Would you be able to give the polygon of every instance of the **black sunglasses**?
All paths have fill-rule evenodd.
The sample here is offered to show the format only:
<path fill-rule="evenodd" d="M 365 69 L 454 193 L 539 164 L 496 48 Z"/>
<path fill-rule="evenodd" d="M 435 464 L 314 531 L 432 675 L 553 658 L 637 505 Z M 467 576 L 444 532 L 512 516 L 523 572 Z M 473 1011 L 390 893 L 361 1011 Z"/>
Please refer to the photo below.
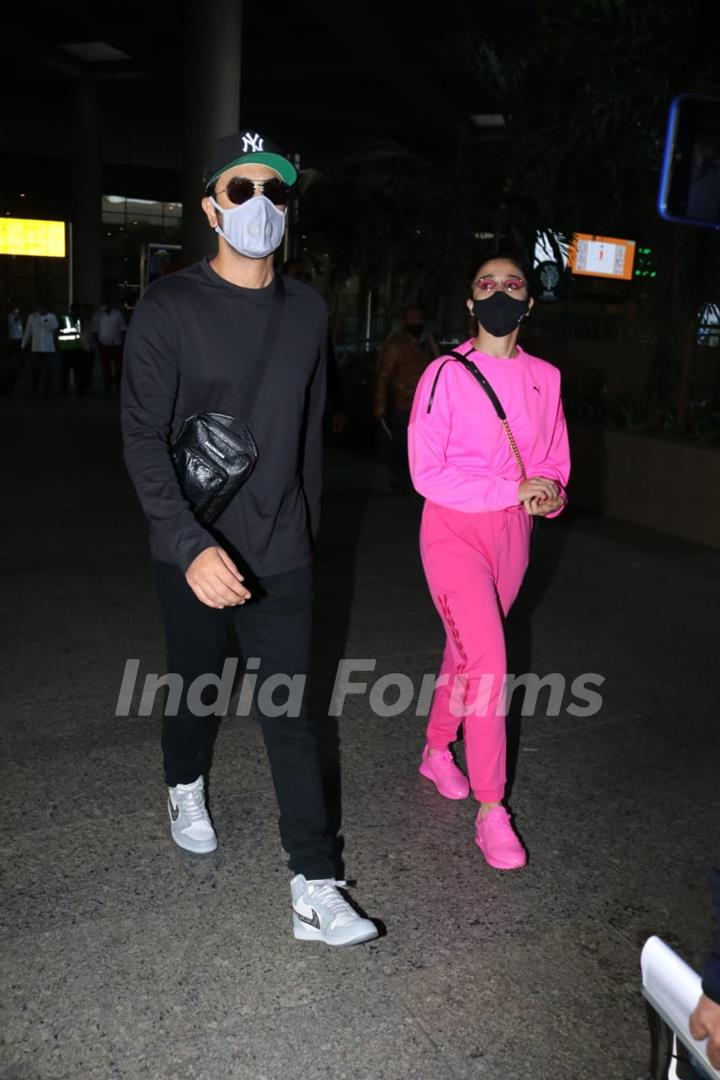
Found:
<path fill-rule="evenodd" d="M 215 194 L 225 192 L 231 202 L 235 205 L 242 205 L 255 195 L 256 189 L 260 188 L 263 195 L 276 206 L 283 206 L 287 204 L 290 189 L 288 185 L 278 178 L 272 178 L 265 180 L 253 180 L 247 177 L 233 177 L 224 189 Z"/>

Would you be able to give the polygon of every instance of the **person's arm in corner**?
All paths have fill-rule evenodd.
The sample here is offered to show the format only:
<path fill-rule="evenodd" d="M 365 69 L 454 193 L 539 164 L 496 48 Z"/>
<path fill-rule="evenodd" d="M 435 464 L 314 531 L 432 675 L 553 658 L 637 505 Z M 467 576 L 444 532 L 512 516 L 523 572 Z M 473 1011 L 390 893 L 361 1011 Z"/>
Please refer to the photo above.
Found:
<path fill-rule="evenodd" d="M 386 340 L 381 350 L 376 374 L 374 391 L 373 414 L 375 419 L 379 421 L 386 416 L 388 404 L 388 385 L 396 357 L 396 350 L 391 340 Z"/>
<path fill-rule="evenodd" d="M 204 549 L 216 545 L 216 541 L 196 520 L 181 490 L 170 454 L 169 440 L 173 410 L 178 387 L 177 344 L 175 331 L 163 309 L 150 298 L 138 302 L 126 339 L 122 380 L 121 419 L 125 462 L 145 515 L 183 572 Z"/>
<path fill-rule="evenodd" d="M 707 1037 L 708 1041 L 707 1046 L 708 1058 L 715 1068 L 720 1068 L 720 870 L 716 869 L 710 872 L 709 876 L 712 892 L 717 936 L 714 950 L 707 961 L 702 974 L 702 994 L 690 1020 L 690 1030 L 693 1037 L 699 1040 Z"/>
<path fill-rule="evenodd" d="M 716 923 L 716 940 L 714 950 L 711 954 L 705 966 L 703 973 L 703 990 L 705 994 L 720 1006 L 720 868 L 710 871 L 709 878 L 712 891 L 713 906 Z"/>
<path fill-rule="evenodd" d="M 307 393 L 304 432 L 304 443 L 302 465 L 302 484 L 307 506 L 311 538 L 314 545 L 317 539 L 320 521 L 322 481 L 322 423 L 327 391 L 327 332 L 323 332 L 316 365 Z"/>
<path fill-rule="evenodd" d="M 439 375 L 431 411 L 427 411 L 429 397 L 437 369 L 428 368 L 422 376 L 415 394 L 408 430 L 408 451 L 411 476 L 416 490 L 430 500 L 455 509 L 471 512 L 498 510 L 519 505 L 519 481 L 502 477 L 474 475 L 459 468 L 447 460 L 446 451 L 452 416 L 452 405 L 449 393 L 449 373 L 446 369 Z"/>

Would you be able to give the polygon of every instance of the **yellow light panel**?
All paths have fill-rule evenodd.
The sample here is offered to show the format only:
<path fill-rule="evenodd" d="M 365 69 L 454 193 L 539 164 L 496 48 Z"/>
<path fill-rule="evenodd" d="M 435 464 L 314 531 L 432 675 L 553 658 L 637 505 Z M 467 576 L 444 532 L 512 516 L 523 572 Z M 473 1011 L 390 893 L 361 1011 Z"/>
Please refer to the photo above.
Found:
<path fill-rule="evenodd" d="M 63 258 L 66 254 L 65 234 L 65 222 L 33 219 L 20 219 L 0 216 L 0 254 Z"/>

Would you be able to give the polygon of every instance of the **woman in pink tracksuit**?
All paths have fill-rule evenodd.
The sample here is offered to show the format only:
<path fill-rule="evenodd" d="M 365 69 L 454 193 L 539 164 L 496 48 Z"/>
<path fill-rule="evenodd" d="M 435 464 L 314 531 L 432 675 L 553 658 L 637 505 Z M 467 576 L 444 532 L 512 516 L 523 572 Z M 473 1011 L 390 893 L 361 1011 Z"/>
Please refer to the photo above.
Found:
<path fill-rule="evenodd" d="M 524 866 L 527 857 L 504 807 L 506 745 L 503 680 L 507 670 L 503 622 L 517 595 L 527 568 L 533 517 L 558 515 L 566 501 L 565 488 L 569 473 L 569 450 L 560 394 L 560 373 L 555 367 L 526 353 L 517 343 L 519 325 L 532 309 L 525 272 L 515 259 L 496 257 L 484 263 L 475 274 L 467 307 L 477 321 L 477 336 L 457 348 L 461 358 L 441 356 L 428 366 L 417 387 L 408 432 L 411 473 L 415 489 L 426 498 L 420 533 L 421 556 L 431 594 L 448 636 L 430 715 L 420 771 L 447 798 L 462 799 L 472 791 L 480 806 L 476 823 L 476 841 L 489 865 L 503 870 Z M 450 748 L 463 721 L 469 781 L 454 762 Z"/>

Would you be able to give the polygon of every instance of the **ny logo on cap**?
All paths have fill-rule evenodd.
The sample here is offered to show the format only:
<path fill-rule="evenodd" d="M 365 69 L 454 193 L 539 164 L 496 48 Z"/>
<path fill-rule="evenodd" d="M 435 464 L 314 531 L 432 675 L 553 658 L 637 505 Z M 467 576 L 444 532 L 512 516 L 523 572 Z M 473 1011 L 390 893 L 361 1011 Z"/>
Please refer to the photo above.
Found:
<path fill-rule="evenodd" d="M 258 152 L 263 152 L 263 138 L 259 134 L 247 132 L 243 136 L 243 153 Z"/>

